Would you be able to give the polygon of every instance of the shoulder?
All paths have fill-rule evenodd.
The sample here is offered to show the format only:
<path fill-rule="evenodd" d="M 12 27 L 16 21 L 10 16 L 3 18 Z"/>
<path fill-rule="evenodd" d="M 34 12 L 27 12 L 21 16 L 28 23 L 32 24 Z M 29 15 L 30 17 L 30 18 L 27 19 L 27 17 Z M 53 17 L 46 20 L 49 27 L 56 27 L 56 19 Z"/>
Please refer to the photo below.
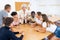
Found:
<path fill-rule="evenodd" d="M 14 34 L 11 30 L 7 30 L 8 34 L 10 35 Z"/>
<path fill-rule="evenodd" d="M 54 24 L 50 24 L 50 26 L 54 27 L 58 27 Z"/>
<path fill-rule="evenodd" d="M 41 22 L 43 23 L 41 24 L 46 26 L 48 24 L 45 22 Z"/>
<path fill-rule="evenodd" d="M 18 11 L 21 12 L 23 12 L 23 10 Z"/>
<path fill-rule="evenodd" d="M 19 16 L 22 12 L 23 14 L 23 10 L 19 10 L 18 12 Z"/>
<path fill-rule="evenodd" d="M 3 10 L 0 11 L 1 13 L 5 13 L 5 11 Z"/>
<path fill-rule="evenodd" d="M 45 29 L 47 27 L 47 23 L 46 22 L 42 22 L 42 25 Z"/>
<path fill-rule="evenodd" d="M 1 9 L 0 14 L 4 13 L 3 9 L 2 11 Z"/>
<path fill-rule="evenodd" d="M 45 22 L 43 22 L 43 24 L 48 24 Z"/>
<path fill-rule="evenodd" d="M 0 14 L 4 15 L 8 15 L 6 11 L 2 10 L 1 9 Z"/>

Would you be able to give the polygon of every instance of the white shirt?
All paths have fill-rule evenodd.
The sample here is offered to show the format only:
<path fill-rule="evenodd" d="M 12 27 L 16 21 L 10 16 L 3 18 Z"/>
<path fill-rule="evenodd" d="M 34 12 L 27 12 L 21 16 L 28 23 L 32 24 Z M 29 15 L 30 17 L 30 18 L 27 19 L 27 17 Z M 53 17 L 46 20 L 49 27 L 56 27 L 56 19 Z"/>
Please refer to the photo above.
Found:
<path fill-rule="evenodd" d="M 47 28 L 46 25 L 47 25 L 46 22 L 43 22 L 42 26 L 47 29 L 45 30 L 53 33 L 54 33 L 57 27 L 55 24 L 49 24 L 49 26 Z"/>
<path fill-rule="evenodd" d="M 37 18 L 35 20 L 37 24 L 42 24 L 42 21 Z"/>
<path fill-rule="evenodd" d="M 43 22 L 42 25 L 42 27 L 46 28 L 47 26 L 46 22 Z"/>
<path fill-rule="evenodd" d="M 25 19 L 25 23 L 27 23 L 27 18 L 29 15 L 29 11 L 27 10 L 25 10 L 25 14 L 23 10 L 20 10 L 18 13 L 18 17 L 20 21 L 20 22 L 22 25 Z"/>
<path fill-rule="evenodd" d="M 18 15 L 20 16 L 18 17 L 23 19 L 27 17 L 29 12 L 28 11 L 27 9 L 24 14 L 23 10 L 20 10 Z"/>

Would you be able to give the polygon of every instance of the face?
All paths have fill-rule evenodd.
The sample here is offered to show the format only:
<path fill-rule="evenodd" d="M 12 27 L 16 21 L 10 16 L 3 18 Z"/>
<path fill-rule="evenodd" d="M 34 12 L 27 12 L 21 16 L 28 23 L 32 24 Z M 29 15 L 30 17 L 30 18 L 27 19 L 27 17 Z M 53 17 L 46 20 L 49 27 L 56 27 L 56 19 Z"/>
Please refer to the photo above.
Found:
<path fill-rule="evenodd" d="M 14 15 L 16 16 L 13 16 L 15 22 L 16 21 L 18 20 L 18 15 Z"/>
<path fill-rule="evenodd" d="M 12 24 L 13 22 L 12 22 L 9 27 L 11 28 L 15 26 Z"/>
<path fill-rule="evenodd" d="M 22 8 L 25 12 L 26 8 L 26 7 L 22 7 Z"/>
<path fill-rule="evenodd" d="M 32 12 L 31 16 L 35 16 L 34 12 L 33 14 Z"/>
<path fill-rule="evenodd" d="M 11 10 L 11 7 L 10 6 L 7 10 L 8 14 Z"/>
<path fill-rule="evenodd" d="M 39 17 L 37 13 L 36 16 L 38 18 L 40 18 L 40 15 Z"/>
<path fill-rule="evenodd" d="M 12 16 L 15 18 L 16 18 L 19 16 L 17 15 Z"/>
<path fill-rule="evenodd" d="M 36 17 L 42 21 L 43 19 L 41 15 L 40 16 L 36 15 Z"/>
<path fill-rule="evenodd" d="M 43 21 L 42 15 L 41 17 L 40 15 L 40 20 Z"/>

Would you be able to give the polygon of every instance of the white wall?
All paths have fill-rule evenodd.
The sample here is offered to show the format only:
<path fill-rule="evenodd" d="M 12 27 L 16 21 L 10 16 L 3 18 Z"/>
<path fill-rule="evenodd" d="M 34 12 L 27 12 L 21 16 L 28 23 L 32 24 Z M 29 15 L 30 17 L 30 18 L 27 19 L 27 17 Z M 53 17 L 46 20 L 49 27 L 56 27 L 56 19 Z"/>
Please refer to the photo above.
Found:
<path fill-rule="evenodd" d="M 15 0 L 0 0 L 0 10 L 4 9 L 5 4 L 10 4 L 12 8 L 11 10 L 15 10 L 14 1 Z"/>
<path fill-rule="evenodd" d="M 51 14 L 60 15 L 60 0 L 35 0 L 32 4 L 31 10 L 32 9 L 36 11 L 42 11 L 40 12 Z M 33 4 L 34 3 L 36 4 Z"/>
<path fill-rule="evenodd" d="M 15 11 L 15 4 L 13 3 L 18 2 L 20 2 L 25 1 L 23 2 L 27 1 L 25 2 L 30 2 L 30 6 L 31 10 L 38 11 L 40 11 L 47 14 L 51 14 L 60 15 L 60 0 L 0 0 L 0 10 L 2 10 L 3 9 L 5 4 L 10 4 L 12 6 L 12 10 L 10 11 Z"/>

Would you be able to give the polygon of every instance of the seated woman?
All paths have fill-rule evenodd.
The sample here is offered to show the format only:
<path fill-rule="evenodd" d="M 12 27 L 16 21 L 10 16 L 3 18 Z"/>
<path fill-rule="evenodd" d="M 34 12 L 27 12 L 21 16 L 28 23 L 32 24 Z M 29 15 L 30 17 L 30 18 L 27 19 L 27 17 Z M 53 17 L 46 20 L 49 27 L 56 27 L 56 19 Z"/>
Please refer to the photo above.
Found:
<path fill-rule="evenodd" d="M 50 31 L 50 32 L 54 33 L 57 27 L 53 22 L 49 21 L 49 20 L 46 14 L 42 14 L 42 20 L 43 18 L 42 27 L 46 29 L 46 31 Z M 54 29 L 53 30 L 53 28 L 54 28 Z"/>
<path fill-rule="evenodd" d="M 49 21 L 47 15 L 46 14 L 42 14 L 43 21 L 42 24 L 42 28 L 43 26 L 42 30 L 44 31 L 48 31 L 54 34 L 55 36 L 50 39 L 53 40 L 53 39 L 56 40 L 56 39 L 60 40 L 60 34 L 59 36 L 60 32 L 60 27 L 56 26 L 53 22 Z M 40 28 L 39 30 L 41 31 Z M 45 29 L 44 30 L 44 28 L 45 28 Z"/>
<path fill-rule="evenodd" d="M 12 16 L 14 20 L 12 24 L 12 25 L 16 26 L 19 25 L 20 21 L 19 23 L 19 20 L 17 12 L 12 12 L 11 15 Z"/>
<path fill-rule="evenodd" d="M 42 29 L 43 27 L 45 31 L 49 31 L 53 33 L 54 33 L 57 27 L 55 24 L 48 20 L 48 18 L 46 14 L 42 14 L 42 25 L 41 23 L 42 27 Z M 54 29 L 53 30 L 53 28 L 54 28 Z"/>
<path fill-rule="evenodd" d="M 10 27 L 14 26 L 12 25 L 13 19 L 14 18 L 8 17 L 4 20 L 5 27 L 4 25 L 1 29 L 0 27 L 0 40 L 22 40 L 23 36 L 22 34 L 20 38 L 18 38 L 16 37 L 14 33 L 10 30 Z"/>

